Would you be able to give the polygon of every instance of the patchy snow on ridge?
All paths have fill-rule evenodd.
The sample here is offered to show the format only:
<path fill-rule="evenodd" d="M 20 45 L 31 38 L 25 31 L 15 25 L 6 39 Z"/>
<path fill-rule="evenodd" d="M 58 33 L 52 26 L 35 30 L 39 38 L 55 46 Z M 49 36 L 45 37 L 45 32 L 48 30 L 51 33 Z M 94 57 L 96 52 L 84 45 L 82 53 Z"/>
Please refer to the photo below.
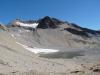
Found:
<path fill-rule="evenodd" d="M 36 28 L 38 25 L 38 23 L 33 23 L 31 24 L 19 22 L 16 22 L 16 24 L 21 26 L 28 27 Z"/>
<path fill-rule="evenodd" d="M 22 44 L 18 42 L 15 42 L 18 44 L 22 46 L 24 46 L 22 47 L 30 51 L 36 53 L 34 54 L 41 53 L 47 53 L 58 52 L 60 50 L 48 49 L 36 48 L 37 47 L 31 48 Z"/>

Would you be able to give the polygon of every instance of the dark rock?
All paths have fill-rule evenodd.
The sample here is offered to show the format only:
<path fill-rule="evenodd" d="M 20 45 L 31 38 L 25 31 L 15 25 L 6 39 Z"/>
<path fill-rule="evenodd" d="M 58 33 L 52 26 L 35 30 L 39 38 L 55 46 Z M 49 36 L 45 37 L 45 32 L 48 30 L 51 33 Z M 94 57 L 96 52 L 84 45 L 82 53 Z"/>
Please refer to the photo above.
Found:
<path fill-rule="evenodd" d="M 66 30 L 73 34 L 78 35 L 84 37 L 89 37 L 89 36 L 85 31 L 81 31 L 71 28 L 67 28 L 63 29 Z"/>
<path fill-rule="evenodd" d="M 72 26 L 76 28 L 82 29 L 83 28 L 74 23 L 71 23 Z"/>
<path fill-rule="evenodd" d="M 96 35 L 96 31 L 94 30 L 93 30 L 86 28 L 82 28 L 83 31 L 84 29 L 84 31 L 94 35 Z"/>
<path fill-rule="evenodd" d="M 100 72 L 100 69 L 94 69 L 93 72 Z"/>
<path fill-rule="evenodd" d="M 43 28 L 41 29 L 52 28 L 58 28 L 59 26 L 59 24 L 63 23 L 63 22 L 59 20 L 54 18 L 49 18 L 51 17 L 47 16 L 45 17 L 37 22 L 39 22 L 39 24 L 37 28 Z"/>
<path fill-rule="evenodd" d="M 95 32 L 99 34 L 100 34 L 100 30 L 99 30 L 97 31 Z"/>
<path fill-rule="evenodd" d="M 96 31 L 91 29 L 81 27 L 76 24 L 72 23 L 70 24 L 75 28 L 77 28 L 88 33 L 96 35 Z"/>
<path fill-rule="evenodd" d="M 69 73 L 81 73 L 79 72 L 84 73 L 84 71 L 80 71 L 76 70 L 77 71 L 72 71 Z"/>

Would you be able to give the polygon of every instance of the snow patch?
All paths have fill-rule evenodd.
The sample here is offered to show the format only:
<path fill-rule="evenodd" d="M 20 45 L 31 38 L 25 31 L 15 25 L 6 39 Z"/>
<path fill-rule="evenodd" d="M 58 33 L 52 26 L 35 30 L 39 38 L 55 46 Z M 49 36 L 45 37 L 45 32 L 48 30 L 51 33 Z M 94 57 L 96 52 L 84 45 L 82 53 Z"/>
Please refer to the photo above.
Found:
<path fill-rule="evenodd" d="M 15 34 L 11 34 L 10 32 L 11 37 L 15 38 L 16 39 L 14 35 Z"/>
<path fill-rule="evenodd" d="M 38 48 L 37 47 L 31 48 L 22 44 L 18 42 L 15 42 L 18 44 L 22 46 L 24 46 L 22 47 L 30 51 L 36 53 L 34 54 L 41 53 L 47 53 L 58 52 L 59 50 L 52 49 L 48 49 Z"/>
<path fill-rule="evenodd" d="M 16 22 L 16 24 L 21 26 L 28 27 L 36 28 L 38 25 L 38 23 L 34 23 L 30 24 L 20 22 Z"/>

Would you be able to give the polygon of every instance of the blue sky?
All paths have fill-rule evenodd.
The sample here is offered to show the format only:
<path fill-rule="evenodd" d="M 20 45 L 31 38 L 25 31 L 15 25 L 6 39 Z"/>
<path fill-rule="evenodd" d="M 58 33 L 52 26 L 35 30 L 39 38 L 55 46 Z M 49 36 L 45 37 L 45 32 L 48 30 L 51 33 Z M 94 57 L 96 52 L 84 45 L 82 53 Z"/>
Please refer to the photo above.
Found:
<path fill-rule="evenodd" d="M 7 23 L 16 18 L 21 18 L 26 20 L 27 19 L 37 19 L 47 15 L 53 17 L 55 17 L 59 19 L 75 23 L 83 27 L 85 27 L 93 29 L 100 29 L 100 0 L 0 0 L 0 22 L 5 23 Z"/>

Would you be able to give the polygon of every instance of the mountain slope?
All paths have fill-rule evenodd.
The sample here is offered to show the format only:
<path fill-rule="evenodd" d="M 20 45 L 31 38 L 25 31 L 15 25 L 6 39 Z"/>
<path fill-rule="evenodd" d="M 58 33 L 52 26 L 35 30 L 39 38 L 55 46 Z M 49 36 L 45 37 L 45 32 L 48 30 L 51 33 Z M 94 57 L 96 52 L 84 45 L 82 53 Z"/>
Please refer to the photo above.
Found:
<path fill-rule="evenodd" d="M 7 27 L 8 31 L 0 31 L 0 75 L 99 75 L 100 69 L 100 35 L 99 31 L 91 30 L 92 29 L 83 28 L 75 24 L 61 21 L 57 19 L 49 17 L 44 17 L 44 18 L 37 20 L 25 21 L 19 20 L 11 22 L 8 28 Z"/>
<path fill-rule="evenodd" d="M 5 25 L 1 24 L 0 25 L 0 30 L 8 31 L 7 27 Z"/>
<path fill-rule="evenodd" d="M 98 31 L 93 30 L 85 28 L 83 28 L 73 23 L 68 23 L 61 21 L 57 19 L 46 16 L 47 17 L 45 17 L 41 19 L 34 23 L 38 23 L 38 25 L 34 28 L 33 28 L 29 26 L 25 27 L 23 26 L 17 27 L 19 26 L 15 27 L 10 27 L 9 30 L 10 28 L 10 33 L 12 33 L 16 38 L 17 39 L 22 43 L 28 46 L 35 47 L 51 48 L 57 49 L 66 50 L 66 48 L 92 48 L 99 47 L 100 43 L 100 35 Z M 26 25 L 26 22 L 25 23 Z"/>

